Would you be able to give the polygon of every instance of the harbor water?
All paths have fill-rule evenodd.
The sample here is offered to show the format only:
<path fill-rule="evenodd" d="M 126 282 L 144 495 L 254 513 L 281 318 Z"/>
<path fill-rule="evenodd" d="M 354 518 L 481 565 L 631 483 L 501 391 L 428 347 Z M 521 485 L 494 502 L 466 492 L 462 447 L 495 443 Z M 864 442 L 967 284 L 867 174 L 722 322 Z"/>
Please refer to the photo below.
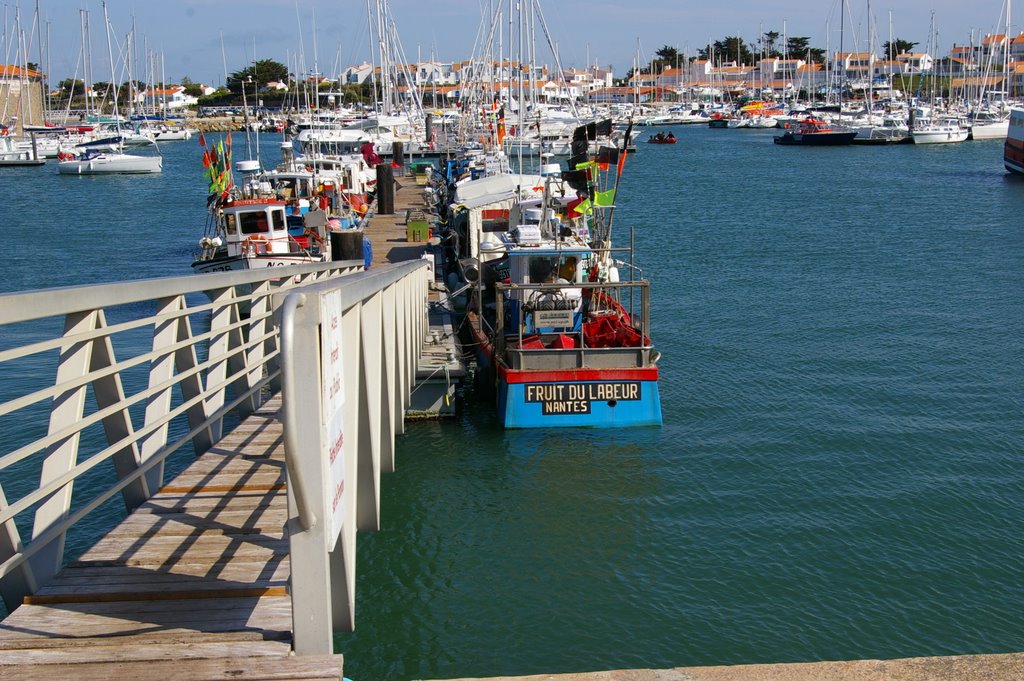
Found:
<path fill-rule="evenodd" d="M 627 668 L 1024 651 L 1024 226 L 1024 183 L 1003 172 L 999 141 L 927 146 L 789 148 L 771 144 L 774 132 L 699 128 L 675 129 L 676 145 L 648 145 L 641 130 L 637 152 L 627 160 L 614 218 L 617 242 L 634 232 L 639 262 L 652 284 L 653 339 L 661 352 L 663 428 L 626 430 L 502 430 L 492 409 L 468 388 L 457 420 L 411 424 L 398 442 L 397 471 L 382 478 L 382 530 L 359 537 L 356 632 L 335 637 L 349 677 L 362 681 L 552 673 Z M 8 199 L 4 214 L 14 256 L 0 291 L 185 274 L 203 226 L 205 192 L 196 140 L 162 145 L 165 173 L 151 177 L 61 177 L 52 167 L 4 170 Z"/>

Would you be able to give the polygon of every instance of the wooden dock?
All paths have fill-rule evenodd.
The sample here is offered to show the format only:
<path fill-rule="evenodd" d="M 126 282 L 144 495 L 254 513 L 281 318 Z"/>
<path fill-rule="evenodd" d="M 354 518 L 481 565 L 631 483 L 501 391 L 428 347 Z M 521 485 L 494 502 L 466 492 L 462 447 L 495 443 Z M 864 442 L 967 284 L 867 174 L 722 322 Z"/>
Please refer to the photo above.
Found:
<path fill-rule="evenodd" d="M 430 331 L 423 349 L 411 406 L 407 413 L 408 419 L 432 419 L 454 416 L 456 412 L 455 401 L 456 386 L 468 375 L 453 325 L 453 313 L 442 282 L 437 282 L 429 292 L 430 309 L 428 322 Z M 427 257 L 433 262 L 434 247 L 427 241 L 410 241 L 409 236 L 409 220 L 418 218 L 429 219 L 429 212 L 423 196 L 424 187 L 416 183 L 416 178 L 404 168 L 395 169 L 394 213 L 386 215 L 375 214 L 370 219 L 364 233 L 371 241 L 373 253 L 373 267 Z"/>
<path fill-rule="evenodd" d="M 407 216 L 411 212 L 425 212 L 427 208 L 423 198 L 423 186 L 417 185 L 413 176 L 403 174 L 403 169 L 395 169 L 396 189 L 394 193 L 394 213 L 388 215 L 374 214 L 368 221 L 369 225 L 365 230 L 365 234 L 371 241 L 373 253 L 373 266 L 377 266 L 420 258 L 431 250 L 427 241 L 408 241 Z"/>
<path fill-rule="evenodd" d="M 281 400 L 275 397 L 245 421 L 32 596 L 0 624 L 0 678 L 5 679 L 235 679 L 342 679 L 342 656 L 291 657 L 291 607 L 288 592 L 289 562 L 285 523 L 287 508 L 282 427 L 276 416 Z"/>

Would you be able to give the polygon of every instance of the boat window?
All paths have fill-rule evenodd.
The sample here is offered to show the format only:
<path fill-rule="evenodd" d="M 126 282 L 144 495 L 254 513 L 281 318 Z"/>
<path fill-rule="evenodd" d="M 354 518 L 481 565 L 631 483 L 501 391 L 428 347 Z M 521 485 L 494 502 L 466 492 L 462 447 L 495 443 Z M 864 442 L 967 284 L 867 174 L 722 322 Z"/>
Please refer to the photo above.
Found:
<path fill-rule="evenodd" d="M 530 283 L 537 284 L 543 283 L 551 281 L 557 271 L 558 261 L 557 256 L 534 256 L 529 258 L 528 269 Z"/>
<path fill-rule="evenodd" d="M 243 234 L 252 234 L 267 233 L 269 229 L 266 213 L 261 211 L 255 212 L 242 213 L 239 215 L 241 232 Z"/>
<path fill-rule="evenodd" d="M 225 230 L 227 235 L 236 235 L 237 231 L 237 227 L 236 216 L 233 214 L 227 214 L 225 221 Z"/>
<path fill-rule="evenodd" d="M 285 228 L 285 214 L 283 210 L 275 210 L 271 212 L 273 223 L 273 230 L 280 230 Z"/>

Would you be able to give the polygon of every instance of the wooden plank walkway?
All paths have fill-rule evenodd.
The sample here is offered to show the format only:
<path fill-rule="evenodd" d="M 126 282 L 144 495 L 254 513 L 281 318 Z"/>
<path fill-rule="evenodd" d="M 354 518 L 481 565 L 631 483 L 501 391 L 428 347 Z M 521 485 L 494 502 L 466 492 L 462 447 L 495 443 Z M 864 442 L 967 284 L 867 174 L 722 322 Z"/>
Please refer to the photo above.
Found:
<path fill-rule="evenodd" d="M 342 656 L 290 657 L 292 618 L 288 592 L 289 560 L 285 526 L 287 509 L 282 428 L 277 416 L 281 398 L 276 396 L 201 457 L 0 623 L 0 679 L 230 679 L 342 679 Z"/>
<path fill-rule="evenodd" d="M 405 169 L 395 169 L 396 189 L 394 193 L 394 214 L 385 215 L 375 214 L 369 219 L 364 235 L 371 240 L 373 255 L 373 266 L 418 259 L 431 250 L 426 242 L 411 242 L 407 240 L 406 219 L 407 211 L 425 211 L 427 207 L 424 201 L 423 194 L 424 187 L 417 185 L 413 175 L 404 174 Z"/>
<path fill-rule="evenodd" d="M 444 282 L 437 281 L 429 290 L 428 337 L 422 348 L 416 386 L 406 416 L 412 420 L 454 417 L 457 412 L 455 401 L 456 387 L 468 375 L 453 323 L 454 315 L 447 297 L 443 292 Z M 373 214 L 363 232 L 371 242 L 373 254 L 372 267 L 412 260 L 434 252 L 435 248 L 426 242 L 410 242 L 407 237 L 407 214 L 426 214 L 428 207 L 424 199 L 424 186 L 417 185 L 415 175 L 407 174 L 408 168 L 394 169 L 396 185 L 394 196 L 394 214 Z"/>

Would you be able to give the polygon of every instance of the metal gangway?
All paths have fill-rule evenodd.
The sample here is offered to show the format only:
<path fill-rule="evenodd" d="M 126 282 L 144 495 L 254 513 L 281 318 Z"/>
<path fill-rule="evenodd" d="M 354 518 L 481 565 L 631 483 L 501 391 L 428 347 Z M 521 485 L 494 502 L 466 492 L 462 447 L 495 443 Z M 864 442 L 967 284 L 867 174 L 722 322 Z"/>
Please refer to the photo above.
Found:
<path fill-rule="evenodd" d="M 402 432 L 427 325 L 428 263 L 422 259 L 365 271 L 361 262 L 335 262 L 0 295 L 0 591 L 7 611 L 0 625 L 0 678 L 341 678 L 341 656 L 333 653 L 332 633 L 354 627 L 356 531 L 379 528 L 380 474 L 394 469 L 395 435 Z"/>

